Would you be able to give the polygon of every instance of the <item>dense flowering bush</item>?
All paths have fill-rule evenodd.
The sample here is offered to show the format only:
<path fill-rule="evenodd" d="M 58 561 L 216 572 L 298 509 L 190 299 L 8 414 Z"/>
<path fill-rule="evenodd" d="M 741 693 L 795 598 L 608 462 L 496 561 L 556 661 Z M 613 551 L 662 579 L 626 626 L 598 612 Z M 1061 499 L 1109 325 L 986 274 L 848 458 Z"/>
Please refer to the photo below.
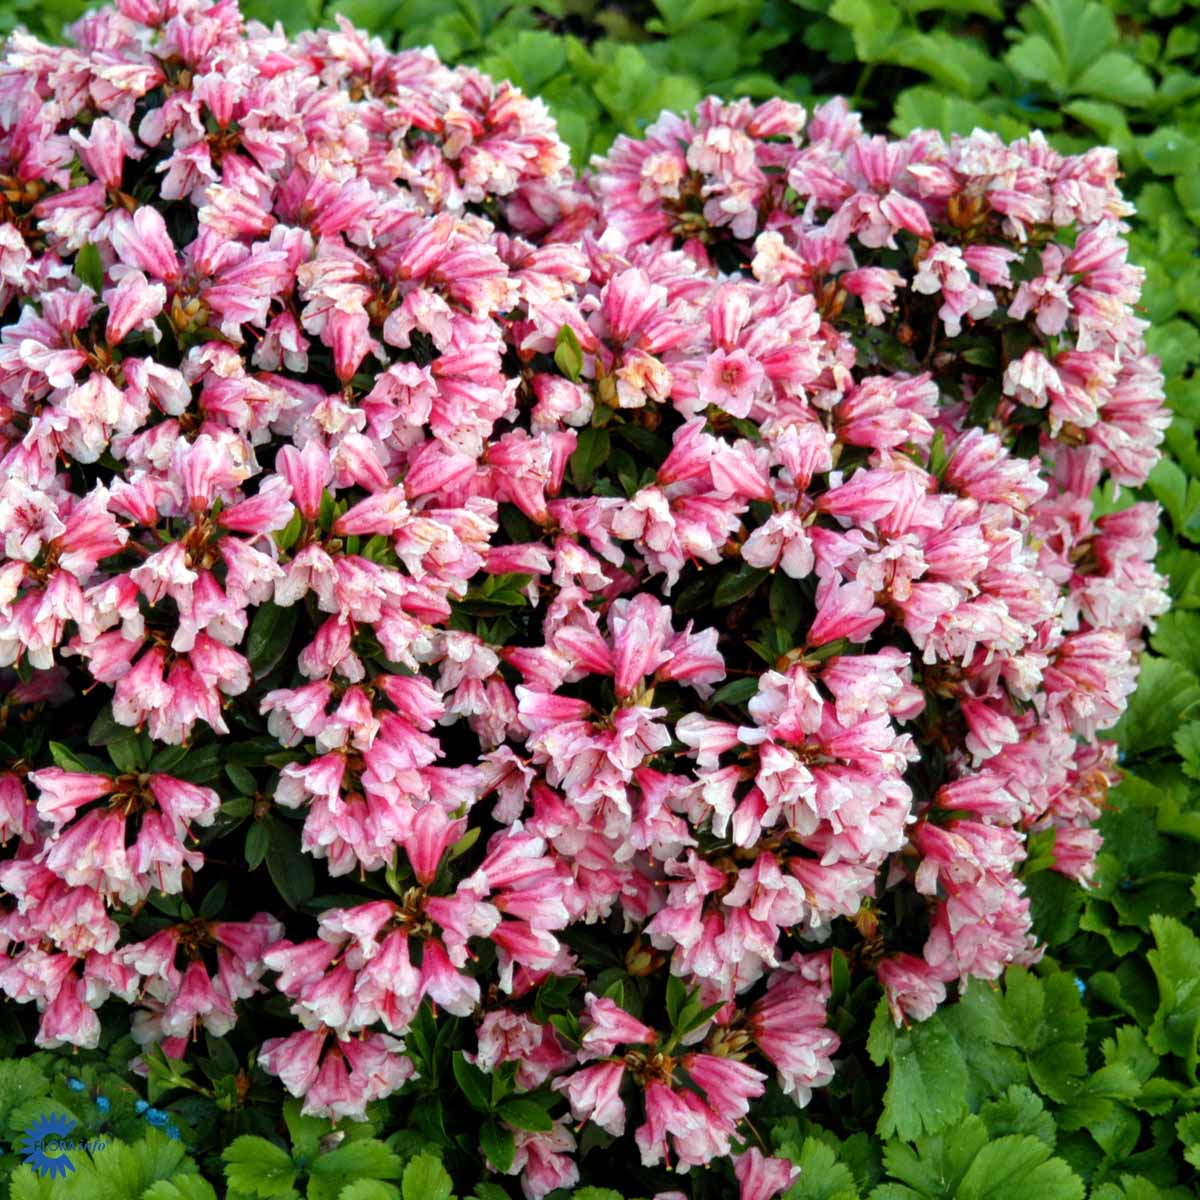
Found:
<path fill-rule="evenodd" d="M 641 1164 L 686 1170 L 731 1155 L 746 1200 L 765 1200 L 789 1184 L 794 1168 L 762 1153 L 746 1114 L 769 1089 L 803 1105 L 835 1076 L 840 1041 L 825 1012 L 838 975 L 878 980 L 896 1022 L 926 1019 L 953 989 L 1039 958 L 1019 869 L 1030 854 L 1086 884 L 1115 754 L 1095 735 L 1115 723 L 1133 686 L 1143 630 L 1165 606 L 1151 505 L 1096 511 L 1097 486 L 1144 481 L 1165 427 L 1158 364 L 1145 354 L 1112 152 L 1062 158 L 1040 139 L 869 137 L 845 104 L 704 103 L 692 118 L 668 115 L 577 180 L 542 104 L 425 52 L 390 53 L 346 26 L 294 40 L 242 20 L 235 4 L 125 0 L 80 22 L 72 50 L 13 36 L 0 65 L 3 480 L 0 484 L 0 659 L 6 667 L 0 989 L 39 1010 L 38 1046 L 97 1044 L 102 1006 L 131 1008 L 134 1038 L 180 1059 L 202 1029 L 219 1037 L 248 1024 L 260 1063 L 313 1113 L 347 1118 L 416 1086 L 438 1030 L 466 1030 L 453 1068 L 491 1164 L 536 1197 L 578 1181 L 577 1140 L 630 1137 Z"/>

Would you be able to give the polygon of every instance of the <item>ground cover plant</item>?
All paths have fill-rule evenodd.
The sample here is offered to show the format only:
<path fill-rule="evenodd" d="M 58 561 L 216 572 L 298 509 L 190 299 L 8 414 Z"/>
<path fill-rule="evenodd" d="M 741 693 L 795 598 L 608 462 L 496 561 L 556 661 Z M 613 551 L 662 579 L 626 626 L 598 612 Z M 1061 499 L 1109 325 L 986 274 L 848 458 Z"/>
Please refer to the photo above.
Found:
<path fill-rule="evenodd" d="M 1144 189 L 1176 307 L 1149 280 L 1150 332 L 1124 248 L 1114 160 L 1077 123 L 1061 158 L 1039 138 L 873 138 L 843 103 L 706 105 L 619 140 L 583 185 L 539 104 L 418 52 L 391 57 L 345 28 L 296 42 L 242 32 L 232 7 L 207 13 L 141 8 L 90 23 L 78 58 L 10 42 L 9 352 L 8 729 L 7 993 L 11 1048 L 60 1048 L 5 1065 L 12 1138 L 49 1105 L 115 1140 L 58 1184 L 5 1157 L 15 1194 L 211 1195 L 200 1171 L 230 1195 L 622 1194 L 891 1195 L 1187 1195 L 1195 1154 L 1196 966 L 1187 774 L 1194 764 L 1193 554 L 1168 543 L 1154 573 L 1156 513 L 1130 493 L 1147 479 L 1184 540 L 1196 506 L 1188 453 L 1186 177 Z M 853 43 L 858 90 L 918 68 L 916 17 L 884 48 L 839 10 L 812 24 L 835 65 Z M 587 80 L 579 47 L 530 9 L 494 13 L 499 46 L 564 47 L 570 79 Z M 919 87 L 901 96 L 897 117 L 1007 119 L 995 98 L 955 101 Z M 1175 597 L 1118 734 L 1131 771 L 1114 793 L 1116 743 L 1098 743 L 1131 692 L 1143 627 L 1163 612 L 1168 579 Z M 1062 44 L 1062 10 L 1023 21 L 1014 65 Z M 1145 73 L 1096 5 L 1085 8 L 1112 75 Z M 662 14 L 657 43 L 681 54 L 688 14 Z M 1086 95 L 1083 59 L 1040 81 Z M 1172 429 L 1143 339 L 1166 360 Z M 607 36 L 584 51 L 598 63 L 621 44 Z"/>

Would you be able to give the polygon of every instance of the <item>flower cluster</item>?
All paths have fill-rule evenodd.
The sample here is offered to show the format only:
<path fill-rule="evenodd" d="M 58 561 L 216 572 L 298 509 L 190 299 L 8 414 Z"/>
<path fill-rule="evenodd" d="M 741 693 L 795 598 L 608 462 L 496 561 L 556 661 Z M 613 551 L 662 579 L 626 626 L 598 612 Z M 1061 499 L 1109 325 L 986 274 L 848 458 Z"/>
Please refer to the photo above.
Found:
<path fill-rule="evenodd" d="M 258 1046 L 258 1061 L 313 1113 L 350 1118 L 423 1086 L 411 1032 L 423 1013 L 457 1025 L 466 1064 L 535 1100 L 546 1120 L 494 1123 L 488 1158 L 534 1198 L 577 1181 L 580 1125 L 625 1137 L 643 1167 L 685 1170 L 731 1156 L 744 1200 L 770 1200 L 795 1170 L 761 1153 L 746 1114 L 770 1088 L 803 1105 L 835 1078 L 840 1041 L 825 1017 L 838 968 L 876 977 L 897 1022 L 927 1018 L 953 988 L 1039 957 L 1022 878 L 1032 838 L 1054 870 L 1087 884 L 1100 839 L 1093 827 L 1116 769 L 1107 730 L 1133 690 L 1142 635 L 1167 602 L 1153 562 L 1156 510 L 1112 496 L 1145 480 L 1166 424 L 1158 365 L 1145 352 L 1112 152 L 1062 157 L 1042 139 L 871 137 L 845 105 L 705 101 L 692 117 L 669 115 L 576 178 L 544 104 L 426 52 L 393 53 L 347 26 L 291 39 L 242 19 L 233 0 L 124 0 L 81 21 L 67 50 L 13 34 L 0 61 L 0 651 L 4 771 L 0 776 L 0 991 L 39 1011 L 38 1045 L 96 1046 L 106 1001 L 124 1004 L 138 1042 L 182 1058 L 199 1032 L 228 1036 L 267 998 L 292 1026 Z"/>

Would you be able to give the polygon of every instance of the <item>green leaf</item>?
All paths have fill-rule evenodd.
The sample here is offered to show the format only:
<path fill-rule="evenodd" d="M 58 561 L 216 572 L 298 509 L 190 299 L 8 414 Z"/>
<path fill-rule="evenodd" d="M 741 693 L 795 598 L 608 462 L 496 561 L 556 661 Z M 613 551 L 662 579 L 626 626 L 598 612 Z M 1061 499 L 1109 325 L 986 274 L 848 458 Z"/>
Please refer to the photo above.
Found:
<path fill-rule="evenodd" d="M 1008 1200 L 1017 1195 L 1036 1197 L 1040 1200 L 1084 1200 L 1084 1183 L 1063 1160 L 1051 1157 L 1051 1150 L 1044 1142 L 1034 1137 L 1011 1135 L 993 1140 L 979 1150 L 954 1194 L 956 1200 Z"/>
<path fill-rule="evenodd" d="M 247 865 L 252 869 L 256 868 L 263 862 L 270 845 L 270 837 L 271 823 L 265 820 L 253 822 L 247 829 L 244 854 Z"/>
<path fill-rule="evenodd" d="M 320 1140 L 331 1131 L 332 1125 L 329 1119 L 303 1115 L 301 1111 L 301 1100 L 290 1098 L 283 1104 L 283 1115 L 291 1141 L 294 1155 L 312 1157 L 318 1153 Z"/>
<path fill-rule="evenodd" d="M 229 888 L 229 878 L 220 878 L 205 895 L 197 912 L 198 917 L 207 920 L 214 920 L 223 910 L 227 899 Z"/>
<path fill-rule="evenodd" d="M 736 680 L 719 688 L 712 696 L 711 703 L 716 704 L 740 704 L 748 700 L 757 693 L 759 685 L 758 677 L 749 677 Z"/>
<path fill-rule="evenodd" d="M 1200 615 L 1178 609 L 1163 615 L 1151 637 L 1151 645 L 1157 654 L 1175 660 L 1194 674 L 1200 675 Z"/>
<path fill-rule="evenodd" d="M 172 1180 L 159 1180 L 142 1193 L 141 1200 L 217 1200 L 216 1194 L 211 1185 L 199 1175 L 182 1175 Z"/>
<path fill-rule="evenodd" d="M 392 1184 L 377 1180 L 357 1180 L 342 1188 L 337 1194 L 337 1200 L 401 1200 L 402 1194 L 400 1190 Z"/>
<path fill-rule="evenodd" d="M 36 1098 L 48 1096 L 50 1086 L 49 1080 L 37 1062 L 30 1059 L 0 1060 L 0 1128 L 6 1127 L 11 1113 L 17 1108 Z"/>
<path fill-rule="evenodd" d="M 743 562 L 734 571 L 724 574 L 714 593 L 714 604 L 718 607 L 726 607 L 753 593 L 768 576 L 768 572 Z"/>
<path fill-rule="evenodd" d="M 1020 968 L 1009 968 L 1005 975 L 1005 1025 L 1014 1045 L 1023 1051 L 1033 1080 L 1043 1093 L 1060 1102 L 1070 1099 L 1079 1078 L 1087 1072 L 1087 1061 L 1083 1046 L 1087 1020 L 1078 991 L 1071 976 L 1062 971 L 1042 979 Z"/>
<path fill-rule="evenodd" d="M 1191 778 L 1200 781 L 1200 722 L 1194 720 L 1177 730 L 1173 739 L 1173 746 L 1182 759 L 1184 773 Z"/>
<path fill-rule="evenodd" d="M 495 1170 L 506 1175 L 512 1166 L 515 1153 L 515 1144 L 512 1132 L 498 1125 L 495 1121 L 486 1120 L 480 1128 L 480 1147 Z"/>
<path fill-rule="evenodd" d="M 1137 691 L 1130 699 L 1127 710 L 1111 733 L 1117 737 L 1128 755 L 1137 755 L 1169 745 L 1177 728 L 1200 700 L 1200 682 L 1188 669 L 1173 661 L 1147 654 L 1142 660 Z"/>
<path fill-rule="evenodd" d="M 112 742 L 107 748 L 109 758 L 118 771 L 126 773 L 138 772 L 146 766 L 143 738 L 137 735 L 132 736 Z"/>
<path fill-rule="evenodd" d="M 226 1179 L 230 1188 L 253 1196 L 266 1198 L 286 1196 L 291 1190 L 297 1174 L 297 1170 L 289 1154 L 277 1145 L 261 1137 L 244 1135 L 237 1138 L 224 1150 L 222 1157 L 226 1165 Z"/>
<path fill-rule="evenodd" d="M 688 990 L 682 980 L 676 975 L 672 974 L 667 979 L 665 1000 L 668 1018 L 673 1028 L 678 1026 L 680 1015 L 689 998 Z"/>
<path fill-rule="evenodd" d="M 979 1114 L 985 1123 L 990 1137 L 995 1139 L 1012 1134 L 1030 1135 L 1043 1142 L 1050 1150 L 1054 1149 L 1056 1138 L 1055 1122 L 1038 1095 L 1026 1086 L 1011 1086 L 1003 1096 L 989 1102 L 982 1107 Z"/>
<path fill-rule="evenodd" d="M 403 1200 L 450 1200 L 452 1189 L 452 1181 L 439 1159 L 428 1153 L 422 1153 L 410 1161 L 404 1169 L 402 1186 Z"/>
<path fill-rule="evenodd" d="M 1005 62 L 1017 74 L 1035 82 L 1044 84 L 1064 94 L 1068 91 L 1069 85 L 1068 67 L 1055 49 L 1045 37 L 1034 35 L 1024 39 L 1012 47 L 1005 56 Z"/>
<path fill-rule="evenodd" d="M 452 1059 L 452 1069 L 458 1086 L 470 1105 L 477 1110 L 487 1112 L 490 1107 L 490 1088 L 486 1074 L 465 1058 L 464 1054 L 461 1050 L 455 1052 Z"/>
<path fill-rule="evenodd" d="M 577 440 L 576 448 L 570 459 L 569 466 L 572 481 L 579 492 L 587 492 L 591 487 L 597 471 L 607 460 L 610 448 L 610 437 L 607 430 L 594 427 L 588 427 L 581 431 Z"/>
<path fill-rule="evenodd" d="M 1175 126 L 1165 126 L 1157 129 L 1147 137 L 1139 140 L 1136 148 L 1151 170 L 1157 175 L 1164 176 L 1193 172 L 1200 168 L 1200 143 Z"/>
<path fill-rule="evenodd" d="M 884 1137 L 899 1136 L 908 1140 L 943 1129 L 961 1117 L 966 1108 L 968 1079 L 966 1064 L 957 1044 L 936 1014 L 928 1020 L 901 1030 L 894 1029 L 885 999 L 881 998 L 871 1028 L 868 1049 L 873 1061 L 880 1064 L 886 1057 L 889 1067 L 889 1078 L 877 1131 Z"/>
<path fill-rule="evenodd" d="M 1154 83 L 1147 71 L 1133 59 L 1124 53 L 1110 52 L 1093 61 L 1073 83 L 1072 90 L 1081 94 L 1095 96 L 1129 106 L 1135 106 L 1145 103 L 1154 94 Z"/>
<path fill-rule="evenodd" d="M 513 1096 L 501 1102 L 497 1109 L 497 1115 L 514 1128 L 534 1132 L 549 1132 L 553 1127 L 553 1123 L 546 1109 L 534 1099 L 522 1096 Z"/>
<path fill-rule="evenodd" d="M 1148 952 L 1147 958 L 1158 983 L 1159 1003 L 1153 1022 L 1147 1032 L 1148 1043 L 1159 1054 L 1171 1053 L 1182 1059 L 1192 1080 L 1196 1081 L 1197 1043 L 1200 1038 L 1200 939 L 1175 917 L 1156 914 L 1149 919 L 1156 948 Z"/>
<path fill-rule="evenodd" d="M 902 20 L 901 10 L 890 0 L 835 0 L 829 9 L 829 17 L 851 29 L 857 58 L 866 63 L 885 60 Z"/>
<path fill-rule="evenodd" d="M 510 1194 L 502 1186 L 486 1181 L 476 1183 L 471 1200 L 511 1200 Z M 573 1199 L 578 1193 L 572 1193 Z M 619 1196 L 616 1200 L 623 1200 Z"/>
<path fill-rule="evenodd" d="M 94 292 L 98 299 L 103 289 L 103 266 L 99 250 L 95 244 L 87 243 L 79 251 L 76 256 L 74 271 L 77 277 Z"/>
<path fill-rule="evenodd" d="M 171 746 L 157 751 L 151 758 L 148 766 L 151 771 L 167 774 L 171 774 L 174 769 L 187 758 L 188 750 L 185 746 Z"/>
<path fill-rule="evenodd" d="M 559 330 L 555 342 L 554 360 L 560 371 L 573 381 L 578 381 L 583 365 L 583 354 L 577 335 L 569 325 L 564 324 Z"/>
<path fill-rule="evenodd" d="M 1184 1159 L 1193 1167 L 1200 1168 L 1200 1113 L 1193 1112 L 1180 1117 L 1176 1125 L 1177 1134 L 1184 1147 Z"/>
<path fill-rule="evenodd" d="M 36 1174 L 30 1166 L 22 1163 L 14 1170 L 9 1178 L 9 1200 L 60 1200 L 63 1189 L 61 1183 L 47 1175 Z"/>
<path fill-rule="evenodd" d="M 228 750 L 222 743 L 214 742 L 199 748 L 192 748 L 184 759 L 175 767 L 173 772 L 176 777 L 193 783 L 209 785 L 217 782 L 220 778 L 223 760 Z"/>
<path fill-rule="evenodd" d="M 311 859 L 301 851 L 299 837 L 284 821 L 273 821 L 270 826 L 266 863 L 269 874 L 282 899 L 294 910 L 312 897 L 314 889 L 314 875 Z"/>
<path fill-rule="evenodd" d="M 979 1116 L 969 1115 L 952 1128 L 917 1139 L 914 1147 L 894 1140 L 884 1150 L 883 1160 L 889 1174 L 900 1180 L 906 1187 L 887 1185 L 872 1192 L 872 1200 L 885 1196 L 893 1200 L 919 1200 L 924 1197 L 936 1197 L 948 1200 L 958 1194 L 958 1185 L 976 1156 L 987 1143 L 988 1133 Z"/>
<path fill-rule="evenodd" d="M 298 609 L 294 606 L 283 608 L 267 600 L 256 609 L 248 631 L 245 651 L 255 679 L 262 679 L 278 665 L 288 648 L 296 625 Z"/>
<path fill-rule="evenodd" d="M 800 1167 L 800 1176 L 785 1194 L 788 1200 L 858 1200 L 859 1192 L 852 1172 L 846 1164 L 839 1161 L 834 1148 L 815 1137 L 809 1135 L 798 1149 L 786 1144 L 780 1147 L 780 1152 Z"/>
<path fill-rule="evenodd" d="M 324 1180 L 339 1178 L 345 1183 L 356 1178 L 391 1179 L 401 1177 L 402 1160 L 382 1142 L 376 1139 L 363 1139 L 344 1143 L 336 1149 L 320 1155 L 310 1167 L 312 1177 Z"/>
<path fill-rule="evenodd" d="M 55 764 L 62 770 L 79 773 L 89 773 L 95 769 L 67 747 L 58 742 L 50 741 L 48 747 L 51 756 Z"/>

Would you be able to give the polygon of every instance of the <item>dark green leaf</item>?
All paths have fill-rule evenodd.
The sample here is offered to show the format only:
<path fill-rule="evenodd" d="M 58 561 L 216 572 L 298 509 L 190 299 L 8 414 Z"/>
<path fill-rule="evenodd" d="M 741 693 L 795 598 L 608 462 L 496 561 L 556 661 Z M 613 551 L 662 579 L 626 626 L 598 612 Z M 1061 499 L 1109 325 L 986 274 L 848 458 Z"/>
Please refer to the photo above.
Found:
<path fill-rule="evenodd" d="M 280 661 L 287 650 L 297 621 L 297 606 L 283 608 L 268 601 L 257 607 L 247 635 L 246 652 L 255 679 L 261 679 L 270 673 Z"/>
<path fill-rule="evenodd" d="M 284 821 L 274 821 L 270 827 L 266 863 L 269 874 L 282 899 L 292 908 L 298 908 L 313 895 L 314 877 L 311 859 L 301 851 L 299 839 L 292 829 Z"/>
<path fill-rule="evenodd" d="M 514 1137 L 511 1131 L 500 1126 L 495 1121 L 486 1120 L 480 1128 L 480 1147 L 495 1170 L 504 1175 L 512 1167 L 515 1151 Z"/>
<path fill-rule="evenodd" d="M 513 1096 L 501 1102 L 497 1109 L 498 1116 L 511 1126 L 517 1129 L 536 1132 L 548 1132 L 553 1127 L 553 1123 L 545 1107 L 532 1098 L 521 1096 Z"/>

